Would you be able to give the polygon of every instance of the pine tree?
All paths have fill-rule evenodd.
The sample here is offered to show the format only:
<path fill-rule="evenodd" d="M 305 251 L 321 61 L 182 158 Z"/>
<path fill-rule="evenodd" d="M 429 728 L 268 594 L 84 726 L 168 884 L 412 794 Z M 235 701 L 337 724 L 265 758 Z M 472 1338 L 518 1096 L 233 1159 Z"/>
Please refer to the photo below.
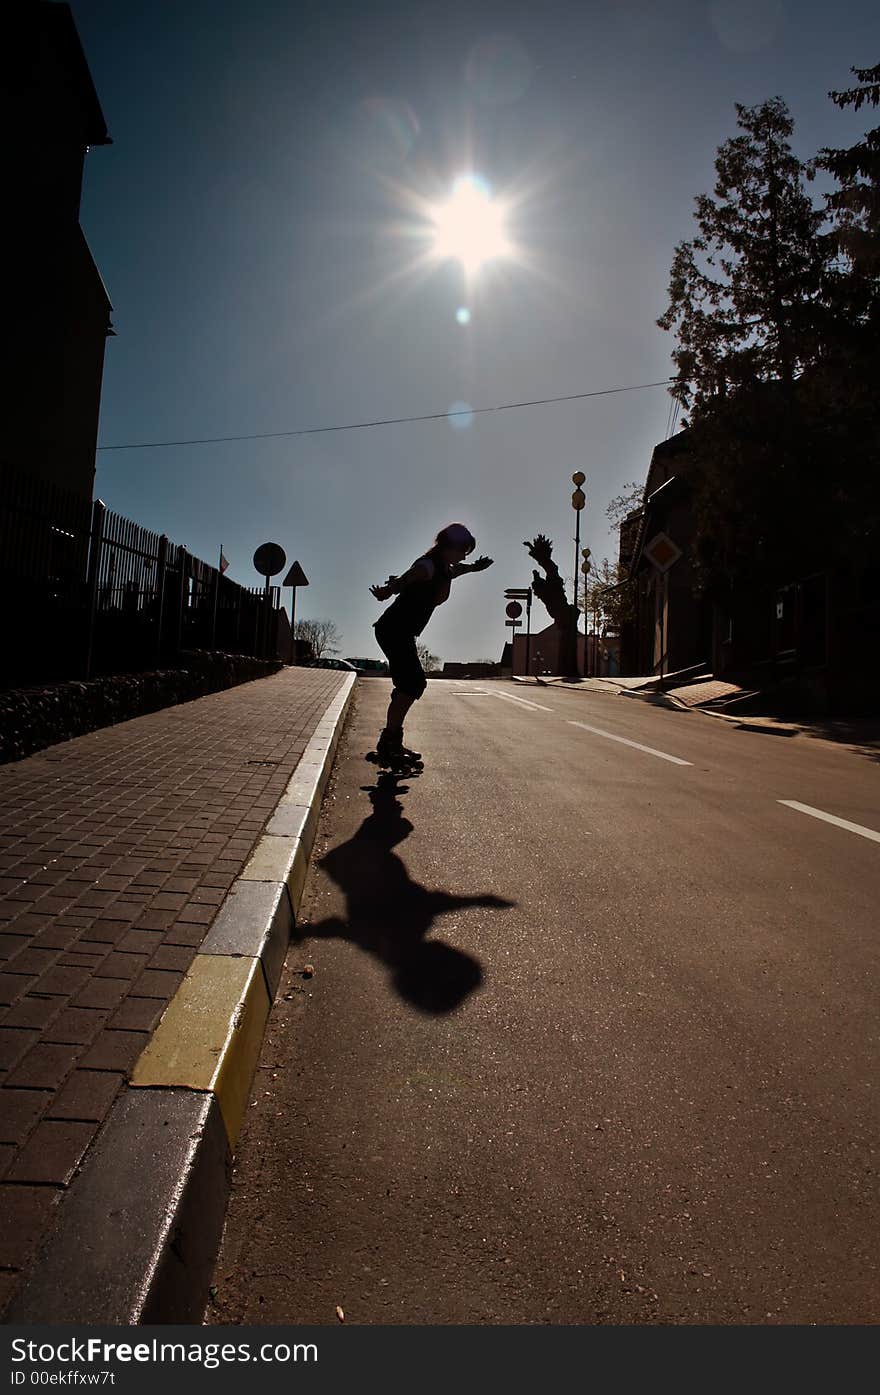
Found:
<path fill-rule="evenodd" d="M 678 371 L 673 394 L 685 408 L 700 408 L 745 386 L 776 381 L 788 388 L 817 351 L 814 326 L 827 253 L 818 235 L 822 218 L 805 191 L 806 168 L 793 153 L 790 143 L 794 125 L 783 100 L 777 97 L 751 108 L 737 104 L 737 124 L 742 133 L 718 147 L 714 196 L 703 194 L 696 199 L 697 236 L 676 247 L 669 283 L 669 306 L 658 322 L 660 328 L 676 330 L 678 344 L 673 354 Z"/>
<path fill-rule="evenodd" d="M 827 325 L 823 362 L 811 377 L 809 394 L 803 394 L 802 413 L 812 452 L 823 454 L 829 485 L 824 522 L 838 566 L 857 574 L 877 565 L 880 507 L 876 481 L 880 452 L 880 188 L 880 126 L 873 127 L 850 149 L 821 149 L 814 164 L 834 177 L 839 187 L 825 198 L 832 229 L 826 237 L 834 255 L 826 276 L 824 291 Z M 880 107 L 880 67 L 851 69 L 859 84 L 850 89 L 828 93 L 838 108 Z"/>
<path fill-rule="evenodd" d="M 825 198 L 832 222 L 831 243 L 839 259 L 831 274 L 828 291 L 844 340 L 850 344 L 855 337 L 864 341 L 864 329 L 875 342 L 880 335 L 880 125 L 867 131 L 861 141 L 846 149 L 823 148 L 813 164 L 832 175 L 840 186 Z M 879 67 L 851 70 L 860 84 L 852 89 L 829 92 L 830 99 L 841 109 L 852 107 L 856 112 L 863 106 L 880 107 L 880 71 Z"/>
<path fill-rule="evenodd" d="M 806 190 L 807 169 L 791 149 L 793 123 L 785 103 L 778 96 L 752 108 L 736 105 L 739 134 L 718 147 L 714 193 L 696 198 L 697 236 L 677 247 L 671 271 L 668 308 L 658 324 L 676 332 L 674 397 L 689 410 L 689 453 L 696 527 L 694 566 L 698 585 L 722 595 L 733 585 L 761 586 L 796 573 L 802 565 L 804 537 L 822 511 L 819 499 L 825 486 L 825 463 L 804 438 L 798 404 L 798 382 L 821 358 L 827 311 L 823 301 L 832 250 L 820 232 L 824 215 L 814 207 Z"/>
<path fill-rule="evenodd" d="M 862 141 L 847 149 L 823 148 L 815 164 L 834 176 L 841 187 L 827 197 L 828 207 L 835 217 L 837 246 L 860 276 L 880 279 L 880 125 L 866 132 Z M 856 88 L 828 93 L 831 99 L 840 109 L 851 107 L 856 111 L 866 104 L 875 108 L 880 106 L 880 66 L 872 68 L 851 70 L 860 83 Z"/>

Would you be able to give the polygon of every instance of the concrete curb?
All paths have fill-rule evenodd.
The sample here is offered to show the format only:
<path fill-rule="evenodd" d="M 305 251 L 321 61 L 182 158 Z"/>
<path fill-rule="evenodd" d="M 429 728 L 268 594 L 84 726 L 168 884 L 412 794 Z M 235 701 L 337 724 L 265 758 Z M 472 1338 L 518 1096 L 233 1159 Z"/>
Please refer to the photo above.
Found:
<path fill-rule="evenodd" d="M 783 723 L 776 719 L 740 717 L 730 714 L 697 707 L 691 710 L 702 712 L 702 714 L 727 723 L 739 729 L 786 737 L 796 736 L 800 734 L 800 727 Z"/>
<path fill-rule="evenodd" d="M 60 1208 L 57 1223 L 39 1251 L 29 1277 L 3 1320 L 8 1324 L 77 1323 L 124 1325 L 200 1322 L 225 1219 L 232 1160 L 268 1018 L 300 906 L 321 803 L 357 678 L 351 673 L 324 714 L 246 867 L 231 889 L 176 995 L 171 1001 Z"/>
<path fill-rule="evenodd" d="M 683 712 L 696 712 L 725 722 L 739 729 L 786 737 L 800 735 L 800 728 L 772 718 L 738 716 L 708 709 L 697 704 L 686 704 L 670 694 L 656 691 L 613 686 L 612 679 L 604 690 L 615 696 L 621 696 L 646 702 L 652 705 Z M 557 681 L 538 680 L 541 685 L 574 691 L 601 691 L 597 688 L 580 689 L 574 684 Z M 523 683 L 532 681 L 515 676 L 513 681 Z"/>

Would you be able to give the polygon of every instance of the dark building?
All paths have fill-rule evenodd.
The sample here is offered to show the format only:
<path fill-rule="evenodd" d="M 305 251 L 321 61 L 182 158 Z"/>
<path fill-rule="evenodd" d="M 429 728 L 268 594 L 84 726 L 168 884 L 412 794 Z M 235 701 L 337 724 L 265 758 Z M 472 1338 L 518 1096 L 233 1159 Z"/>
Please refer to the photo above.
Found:
<path fill-rule="evenodd" d="M 84 667 L 87 569 L 104 353 L 112 307 L 78 221 L 85 157 L 91 146 L 111 143 L 69 6 L 41 0 L 13 0 L 4 7 L 0 27 L 6 58 L 1 89 L 6 121 L 7 195 L 1 229 L 5 349 L 0 385 L 0 591 L 7 620 L 0 666 L 0 686 L 78 674 Z"/>
<path fill-rule="evenodd" d="M 8 349 L 3 380 L 1 464 L 58 485 L 89 502 L 92 496 L 105 343 L 110 327 L 111 304 L 78 221 L 85 158 L 90 147 L 111 142 L 69 6 L 44 0 L 14 0 L 4 13 L 3 28 L 7 56 L 3 83 L 7 114 L 7 209 L 4 220 L 5 331 Z"/>
<path fill-rule="evenodd" d="M 688 457 L 688 432 L 682 432 L 654 448 L 649 468 L 642 507 L 624 520 L 620 529 L 620 563 L 632 580 L 633 593 L 630 617 L 621 634 L 621 660 L 624 674 L 666 674 L 702 664 L 721 672 L 726 665 L 720 621 L 707 597 L 697 594 L 692 564 L 694 523 L 690 484 L 681 466 Z"/>
<path fill-rule="evenodd" d="M 726 590 L 699 590 L 693 565 L 696 529 L 693 493 L 701 465 L 693 452 L 688 430 L 657 445 L 652 454 L 642 506 L 622 522 L 620 534 L 620 560 L 627 573 L 631 590 L 628 618 L 621 632 L 621 664 L 623 674 L 670 674 L 701 665 L 717 677 L 731 679 L 754 689 L 772 689 L 778 710 L 825 712 L 876 712 L 880 693 L 880 608 L 877 603 L 876 568 L 817 567 L 812 537 L 802 539 L 802 563 L 783 562 L 775 577 L 751 579 L 747 567 Z"/>

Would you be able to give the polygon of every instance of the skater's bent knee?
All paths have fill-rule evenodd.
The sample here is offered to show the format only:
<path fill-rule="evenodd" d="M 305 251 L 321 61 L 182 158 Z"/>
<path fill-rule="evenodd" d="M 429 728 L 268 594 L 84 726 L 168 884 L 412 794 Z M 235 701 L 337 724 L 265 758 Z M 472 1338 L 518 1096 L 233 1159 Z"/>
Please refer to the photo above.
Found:
<path fill-rule="evenodd" d="M 427 683 L 423 673 L 417 676 L 408 674 L 403 682 L 396 682 L 392 692 L 392 701 L 396 698 L 402 698 L 408 703 L 412 703 L 420 698 L 426 689 Z"/>

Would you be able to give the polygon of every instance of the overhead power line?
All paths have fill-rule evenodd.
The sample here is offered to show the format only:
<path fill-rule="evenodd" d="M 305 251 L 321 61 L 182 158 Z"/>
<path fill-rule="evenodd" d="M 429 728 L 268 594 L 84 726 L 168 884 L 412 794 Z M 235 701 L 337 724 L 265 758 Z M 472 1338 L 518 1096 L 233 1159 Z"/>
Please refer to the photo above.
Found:
<path fill-rule="evenodd" d="M 424 415 L 264 433 L 170 441 L 160 441 L 107 445 L 96 447 L 100 451 L 147 449 L 270 439 L 355 430 L 400 424 L 438 420 L 551 404 L 666 386 L 674 380 L 670 378 L 646 384 L 624 386 L 562 396 L 476 408 L 467 407 Z"/>

